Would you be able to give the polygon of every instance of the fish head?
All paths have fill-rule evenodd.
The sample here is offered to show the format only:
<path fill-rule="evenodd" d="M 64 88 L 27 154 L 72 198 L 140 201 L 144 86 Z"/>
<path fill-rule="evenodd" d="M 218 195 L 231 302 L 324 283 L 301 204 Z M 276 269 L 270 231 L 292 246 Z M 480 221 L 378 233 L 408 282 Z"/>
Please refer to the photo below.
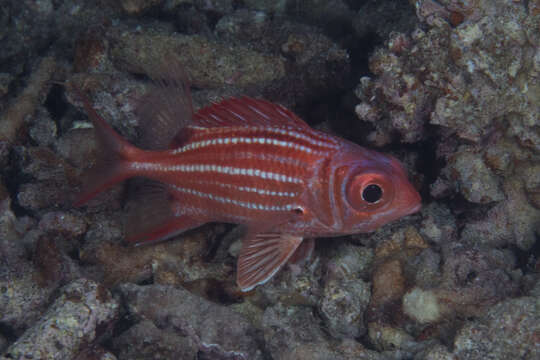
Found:
<path fill-rule="evenodd" d="M 355 146 L 339 156 L 334 167 L 336 176 L 335 183 L 337 192 L 343 200 L 341 204 L 342 208 L 341 230 L 345 233 L 370 232 L 385 224 L 419 211 L 421 207 L 421 199 L 419 194 L 408 179 L 407 172 L 399 161 L 394 157 Z"/>

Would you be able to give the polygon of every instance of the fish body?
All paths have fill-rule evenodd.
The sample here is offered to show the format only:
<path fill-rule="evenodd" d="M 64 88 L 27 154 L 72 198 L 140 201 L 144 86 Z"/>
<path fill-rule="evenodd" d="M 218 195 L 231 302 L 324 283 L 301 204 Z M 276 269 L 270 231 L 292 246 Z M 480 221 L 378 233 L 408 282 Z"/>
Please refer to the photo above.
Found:
<path fill-rule="evenodd" d="M 300 246 L 305 238 L 338 236 L 371 231 L 389 222 L 418 211 L 420 207 L 420 197 L 408 180 L 405 171 L 397 159 L 359 146 L 343 139 L 313 129 L 283 106 L 257 99 L 243 97 L 229 99 L 202 109 L 193 114 L 186 110 L 186 99 L 169 111 L 157 111 L 155 117 L 163 127 L 174 120 L 172 114 L 187 116 L 190 120 L 168 142 L 167 149 L 143 150 L 126 142 L 84 101 L 86 109 L 93 121 L 97 136 L 108 157 L 105 165 L 98 167 L 92 184 L 80 197 L 77 204 L 81 205 L 98 193 L 127 178 L 143 177 L 162 184 L 159 191 L 140 203 L 126 228 L 127 241 L 137 244 L 162 240 L 208 222 L 244 223 L 248 229 L 238 261 L 237 283 L 244 292 L 269 280 L 295 253 L 306 251 Z"/>

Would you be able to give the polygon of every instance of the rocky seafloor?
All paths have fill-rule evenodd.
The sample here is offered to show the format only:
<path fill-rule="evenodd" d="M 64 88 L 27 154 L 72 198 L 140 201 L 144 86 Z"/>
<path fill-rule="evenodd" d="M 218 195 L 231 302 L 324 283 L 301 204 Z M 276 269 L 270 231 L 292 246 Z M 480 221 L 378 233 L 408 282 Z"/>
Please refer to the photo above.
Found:
<path fill-rule="evenodd" d="M 540 359 L 540 0 L 498 0 L 383 1 L 369 0 L 127 0 L 105 1 L 43 0 L 3 0 L 0 11 L 0 359 L 445 359 Z M 138 248 L 124 246 L 122 221 L 130 183 L 118 186 L 78 209 L 71 205 L 83 181 L 83 170 L 95 161 L 95 138 L 71 84 L 85 90 L 97 111 L 130 141 L 137 141 L 138 119 L 133 110 L 150 85 L 144 70 L 157 68 L 168 55 L 180 59 L 192 80 L 195 108 L 220 98 L 244 94 L 285 104 L 315 127 L 402 159 L 423 199 L 422 211 L 369 233 L 317 241 L 313 257 L 305 264 L 285 267 L 273 280 L 244 295 L 234 283 L 239 237 L 231 225 L 210 224 L 162 243 Z"/>

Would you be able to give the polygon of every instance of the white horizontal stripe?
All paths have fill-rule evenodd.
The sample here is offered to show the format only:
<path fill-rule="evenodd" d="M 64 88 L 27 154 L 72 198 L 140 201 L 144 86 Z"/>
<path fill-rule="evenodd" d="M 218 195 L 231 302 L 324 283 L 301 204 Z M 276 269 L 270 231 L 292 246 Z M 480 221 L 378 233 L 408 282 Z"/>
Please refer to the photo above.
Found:
<path fill-rule="evenodd" d="M 260 195 L 266 196 L 289 197 L 294 197 L 298 195 L 298 192 L 276 191 L 272 190 L 255 188 L 255 187 L 242 186 L 231 184 L 218 182 L 204 181 L 198 181 L 197 184 L 203 185 L 218 186 L 224 188 L 230 189 L 243 192 L 256 193 Z M 241 170 L 247 170 L 246 168 Z"/>
<path fill-rule="evenodd" d="M 313 145 L 330 149 L 337 149 L 338 145 L 335 140 L 328 137 L 327 141 L 318 140 L 312 137 L 296 131 L 291 128 L 271 128 L 269 129 L 264 129 L 270 132 L 274 132 L 278 134 L 291 136 L 295 138 L 303 140 Z"/>
<path fill-rule="evenodd" d="M 192 189 L 173 186 L 173 189 L 180 192 L 208 199 L 222 203 L 235 205 L 250 209 L 256 210 L 267 211 L 290 211 L 294 208 L 292 204 L 288 204 L 283 206 L 267 205 L 262 204 L 258 203 L 254 203 L 245 201 L 241 201 L 225 197 L 216 195 L 210 193 L 206 193 Z"/>
<path fill-rule="evenodd" d="M 207 215 L 213 211 L 213 209 L 203 209 L 195 207 L 190 203 L 189 207 L 179 206 L 177 210 L 174 212 L 175 216 L 181 216 L 186 214 L 195 215 Z M 252 219 L 248 216 L 234 215 L 229 212 L 225 214 L 216 214 L 222 219 L 227 219 L 223 222 L 229 222 L 238 224 L 247 223 Z"/>
<path fill-rule="evenodd" d="M 132 169 L 137 170 L 172 172 L 214 172 L 229 175 L 234 175 L 251 176 L 278 181 L 290 183 L 302 183 L 301 178 L 294 177 L 272 172 L 263 171 L 259 169 L 247 168 L 241 168 L 211 164 L 172 165 L 168 166 L 160 164 L 152 163 L 133 162 L 131 165 Z"/>
<path fill-rule="evenodd" d="M 265 162 L 272 162 L 286 165 L 288 169 L 294 173 L 302 173 L 309 169 L 312 164 L 299 158 L 285 154 L 280 155 L 269 151 L 261 152 L 242 151 L 231 153 L 225 151 L 219 155 L 219 161 L 226 161 L 255 160 L 259 160 Z M 263 165 L 256 162 L 258 166 L 271 168 L 274 164 Z"/>
<path fill-rule="evenodd" d="M 261 137 L 234 137 L 230 138 L 217 138 L 209 140 L 204 140 L 190 143 L 183 147 L 173 150 L 171 154 L 178 154 L 214 145 L 228 145 L 229 143 L 236 144 L 251 144 L 272 145 L 304 152 L 309 154 L 314 153 L 320 153 L 307 146 L 288 141 L 284 141 L 280 140 Z"/>

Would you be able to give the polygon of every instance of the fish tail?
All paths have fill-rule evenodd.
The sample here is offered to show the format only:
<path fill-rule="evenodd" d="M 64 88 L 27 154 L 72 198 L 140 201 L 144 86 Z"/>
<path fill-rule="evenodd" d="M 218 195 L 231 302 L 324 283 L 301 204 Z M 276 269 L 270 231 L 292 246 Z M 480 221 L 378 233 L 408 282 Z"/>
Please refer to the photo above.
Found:
<path fill-rule="evenodd" d="M 74 206 L 79 206 L 83 205 L 101 192 L 126 179 L 133 176 L 132 172 L 129 167 L 130 162 L 139 154 L 143 151 L 132 145 L 121 136 L 94 110 L 89 101 L 87 96 L 78 88 L 74 86 L 72 88 L 77 96 L 82 102 L 87 113 L 93 124 L 96 141 L 96 161 L 94 165 L 83 174 L 83 183 L 82 190 L 74 202 Z"/>

